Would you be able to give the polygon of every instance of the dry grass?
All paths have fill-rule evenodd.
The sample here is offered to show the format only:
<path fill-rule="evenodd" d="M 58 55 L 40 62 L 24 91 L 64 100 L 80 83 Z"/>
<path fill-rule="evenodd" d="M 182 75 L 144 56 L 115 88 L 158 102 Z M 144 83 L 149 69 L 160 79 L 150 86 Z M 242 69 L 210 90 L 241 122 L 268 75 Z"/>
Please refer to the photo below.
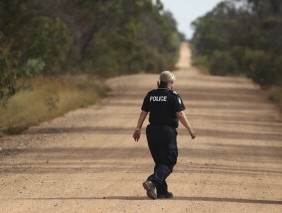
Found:
<path fill-rule="evenodd" d="M 19 133 L 26 129 L 43 121 L 49 120 L 53 118 L 61 115 L 71 110 L 78 108 L 87 106 L 95 103 L 101 96 L 105 95 L 108 90 L 103 82 L 86 76 L 70 76 L 62 78 L 39 77 L 19 82 L 20 88 L 19 92 L 8 100 L 8 102 L 0 106 L 0 129 L 4 132 L 12 134 Z"/>

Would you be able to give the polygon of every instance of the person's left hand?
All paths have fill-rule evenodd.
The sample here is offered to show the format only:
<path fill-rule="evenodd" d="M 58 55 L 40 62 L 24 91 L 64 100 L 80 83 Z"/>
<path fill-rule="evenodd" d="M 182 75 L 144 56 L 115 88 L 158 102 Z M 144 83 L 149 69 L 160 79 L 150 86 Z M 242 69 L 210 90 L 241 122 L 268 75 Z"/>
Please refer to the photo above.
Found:
<path fill-rule="evenodd" d="M 136 142 L 140 139 L 141 131 L 142 130 L 135 130 L 133 134 L 133 137 Z"/>

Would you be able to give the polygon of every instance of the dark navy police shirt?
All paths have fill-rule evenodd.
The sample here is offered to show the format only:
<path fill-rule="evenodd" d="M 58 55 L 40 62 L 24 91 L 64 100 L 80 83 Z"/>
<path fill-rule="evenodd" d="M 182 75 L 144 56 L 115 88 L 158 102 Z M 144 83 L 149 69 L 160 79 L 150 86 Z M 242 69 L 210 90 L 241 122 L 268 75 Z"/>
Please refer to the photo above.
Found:
<path fill-rule="evenodd" d="M 176 116 L 176 112 L 184 111 L 185 107 L 181 98 L 176 92 L 171 90 L 167 88 L 160 88 L 147 92 L 149 93 L 145 96 L 141 110 L 148 112 L 150 112 L 149 117 L 149 121 L 151 124 L 162 125 L 169 125 L 176 128 L 178 127 L 178 120 Z"/>

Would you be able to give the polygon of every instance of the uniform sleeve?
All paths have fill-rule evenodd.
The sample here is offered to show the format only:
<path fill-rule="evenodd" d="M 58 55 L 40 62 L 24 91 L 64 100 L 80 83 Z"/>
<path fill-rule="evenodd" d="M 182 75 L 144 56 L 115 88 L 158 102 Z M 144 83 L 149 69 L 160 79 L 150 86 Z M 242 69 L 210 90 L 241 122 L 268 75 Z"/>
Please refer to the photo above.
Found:
<path fill-rule="evenodd" d="M 181 97 L 177 94 L 175 94 L 174 97 L 174 109 L 177 113 L 178 112 L 185 110 L 185 107 Z"/>
<path fill-rule="evenodd" d="M 149 106 L 150 102 L 149 99 L 149 95 L 147 94 L 144 99 L 141 109 L 142 111 L 149 112 L 150 110 L 150 104 Z"/>

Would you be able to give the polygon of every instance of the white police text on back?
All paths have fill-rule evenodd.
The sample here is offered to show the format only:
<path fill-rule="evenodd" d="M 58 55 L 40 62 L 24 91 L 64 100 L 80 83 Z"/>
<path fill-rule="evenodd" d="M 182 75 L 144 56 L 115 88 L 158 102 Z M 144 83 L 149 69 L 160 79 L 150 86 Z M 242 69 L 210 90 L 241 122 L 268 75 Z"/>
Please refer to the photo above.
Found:
<path fill-rule="evenodd" d="M 153 102 L 151 101 L 156 102 L 166 102 L 167 100 L 167 96 L 150 96 L 150 102 Z"/>

